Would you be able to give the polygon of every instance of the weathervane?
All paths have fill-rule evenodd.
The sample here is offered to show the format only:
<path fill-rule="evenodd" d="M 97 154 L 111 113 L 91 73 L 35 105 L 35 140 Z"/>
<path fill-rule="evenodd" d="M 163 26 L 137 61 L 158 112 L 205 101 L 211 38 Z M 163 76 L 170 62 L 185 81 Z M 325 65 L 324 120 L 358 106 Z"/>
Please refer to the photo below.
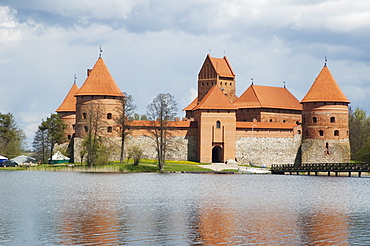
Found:
<path fill-rule="evenodd" d="M 327 57 L 325 55 L 325 62 L 324 67 L 328 66 L 327 65 Z"/>
<path fill-rule="evenodd" d="M 77 80 L 76 74 L 74 74 L 74 84 L 76 84 L 76 78 Z"/>
<path fill-rule="evenodd" d="M 100 45 L 100 52 L 99 57 L 100 59 L 103 51 Z"/>
<path fill-rule="evenodd" d="M 253 85 L 253 78 L 251 78 L 251 85 Z"/>
<path fill-rule="evenodd" d="M 284 88 L 286 88 L 286 82 L 284 80 L 283 85 L 284 83 Z"/>
<path fill-rule="evenodd" d="M 209 49 L 209 54 L 208 52 L 209 56 L 211 52 L 211 49 Z"/>

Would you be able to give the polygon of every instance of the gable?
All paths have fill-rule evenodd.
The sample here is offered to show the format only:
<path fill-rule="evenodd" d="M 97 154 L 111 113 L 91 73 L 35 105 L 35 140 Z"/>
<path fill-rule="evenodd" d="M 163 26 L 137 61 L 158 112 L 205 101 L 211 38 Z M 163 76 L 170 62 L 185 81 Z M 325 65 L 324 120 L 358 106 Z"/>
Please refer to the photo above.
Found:
<path fill-rule="evenodd" d="M 224 109 L 228 109 L 235 110 L 237 109 L 228 99 L 223 93 L 221 89 L 217 86 L 215 85 L 210 89 L 206 95 L 202 100 L 193 110 L 204 109 L 220 109 L 220 110 Z"/>
<path fill-rule="evenodd" d="M 302 110 L 302 107 L 299 101 L 285 88 L 281 87 L 261 86 L 255 85 L 251 85 L 239 98 L 239 99 L 233 104 L 239 108 L 274 108 L 281 109 Z"/>

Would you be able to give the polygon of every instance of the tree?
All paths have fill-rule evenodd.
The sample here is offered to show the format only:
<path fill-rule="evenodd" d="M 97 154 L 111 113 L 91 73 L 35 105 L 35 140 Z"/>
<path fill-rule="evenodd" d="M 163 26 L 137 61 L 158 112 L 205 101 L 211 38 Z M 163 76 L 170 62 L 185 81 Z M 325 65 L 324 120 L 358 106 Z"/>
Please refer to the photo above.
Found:
<path fill-rule="evenodd" d="M 102 123 L 103 114 L 100 103 L 90 102 L 88 105 L 86 116 L 86 122 L 87 134 L 84 140 L 83 144 L 86 150 L 87 156 L 87 162 L 88 166 L 92 167 L 95 163 L 98 157 L 99 148 L 101 147 L 102 141 L 99 135 L 99 131 L 102 127 L 103 121 Z"/>
<path fill-rule="evenodd" d="M 155 139 L 157 155 L 158 165 L 159 171 L 163 171 L 164 166 L 166 159 L 166 153 L 169 139 L 171 135 L 168 129 L 170 121 L 174 119 L 176 115 L 177 109 L 177 104 L 174 98 L 171 94 L 167 93 L 166 94 L 162 93 L 157 96 L 147 107 L 147 116 L 151 121 L 151 125 L 149 130 L 152 135 Z"/>
<path fill-rule="evenodd" d="M 132 158 L 134 160 L 134 164 L 135 166 L 138 165 L 142 157 L 143 153 L 142 149 L 138 146 L 130 146 L 132 147 L 128 148 L 128 160 Z"/>
<path fill-rule="evenodd" d="M 34 156 L 35 158 L 43 163 L 46 163 L 47 161 L 47 157 L 49 156 L 50 144 L 47 137 L 47 130 L 45 129 L 41 130 L 39 127 L 37 131 L 36 130 L 35 136 L 33 142 Z"/>
<path fill-rule="evenodd" d="M 14 117 L 11 113 L 5 114 L 1 114 L 0 112 L 0 148 L 1 154 L 6 156 L 9 158 L 13 158 L 17 156 L 22 152 L 23 142 L 25 138 L 25 134 L 24 133 L 18 126 L 15 121 Z"/>
<path fill-rule="evenodd" d="M 351 150 L 351 154 L 355 159 L 357 154 L 362 148 L 364 148 L 367 143 L 368 139 L 370 136 L 370 119 L 367 115 L 365 111 L 359 108 L 356 108 L 354 112 L 352 109 L 349 109 L 349 135 Z"/>
<path fill-rule="evenodd" d="M 46 160 L 46 157 L 48 154 L 51 161 L 55 145 L 63 143 L 65 140 L 64 131 L 67 126 L 63 122 L 59 114 L 51 114 L 47 119 L 42 121 L 37 130 L 35 136 L 33 143 L 33 146 L 36 152 L 42 153 L 42 160 L 45 164 Z M 49 148 L 49 150 L 46 149 Z"/>
<path fill-rule="evenodd" d="M 126 138 L 130 133 L 130 127 L 131 123 L 136 107 L 137 106 L 133 104 L 133 100 L 132 96 L 127 94 L 128 93 L 123 92 L 124 96 L 119 99 L 120 103 L 120 104 L 117 108 L 118 117 L 115 119 L 116 123 L 120 126 L 121 132 L 121 136 L 120 157 L 120 162 L 122 165 L 124 158 L 124 150 Z"/>

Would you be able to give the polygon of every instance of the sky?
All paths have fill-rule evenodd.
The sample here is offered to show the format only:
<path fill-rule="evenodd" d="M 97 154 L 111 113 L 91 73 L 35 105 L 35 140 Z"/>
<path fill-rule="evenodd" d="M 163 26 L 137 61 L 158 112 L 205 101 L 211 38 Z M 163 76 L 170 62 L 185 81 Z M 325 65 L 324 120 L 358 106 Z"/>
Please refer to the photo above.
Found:
<path fill-rule="evenodd" d="M 370 1 L 362 0 L 187 0 L 180 1 L 166 0 L 31 0 L 1 0 L 0 5 L 0 113 L 12 113 L 17 123 L 25 133 L 29 147 L 38 125 L 59 107 L 73 84 L 75 74 L 78 87 L 86 80 L 86 70 L 93 67 L 99 56 L 99 46 L 103 51 L 102 56 L 113 78 L 121 90 L 133 96 L 139 114 L 145 114 L 147 105 L 160 93 L 169 93 L 175 96 L 179 109 L 178 116 L 184 117 L 183 109 L 197 96 L 197 76 L 207 54 L 219 58 L 226 55 L 236 75 L 237 95 L 241 95 L 251 83 L 251 77 L 255 85 L 282 86 L 284 82 L 289 91 L 299 100 L 303 98 L 321 70 L 327 56 L 327 66 L 344 93 L 351 102 L 351 108 L 360 108 L 370 112 L 370 24 Z"/>

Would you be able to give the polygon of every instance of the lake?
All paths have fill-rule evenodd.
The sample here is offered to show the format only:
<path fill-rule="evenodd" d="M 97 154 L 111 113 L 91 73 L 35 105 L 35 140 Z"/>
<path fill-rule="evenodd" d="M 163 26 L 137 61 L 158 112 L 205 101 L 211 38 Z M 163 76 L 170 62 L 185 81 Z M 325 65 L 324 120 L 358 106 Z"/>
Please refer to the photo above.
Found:
<path fill-rule="evenodd" d="M 0 245 L 169 245 L 370 245 L 370 178 L 280 175 L 255 175 L 187 174 L 169 174 L 149 173 L 117 174 L 60 172 L 0 171 Z"/>

